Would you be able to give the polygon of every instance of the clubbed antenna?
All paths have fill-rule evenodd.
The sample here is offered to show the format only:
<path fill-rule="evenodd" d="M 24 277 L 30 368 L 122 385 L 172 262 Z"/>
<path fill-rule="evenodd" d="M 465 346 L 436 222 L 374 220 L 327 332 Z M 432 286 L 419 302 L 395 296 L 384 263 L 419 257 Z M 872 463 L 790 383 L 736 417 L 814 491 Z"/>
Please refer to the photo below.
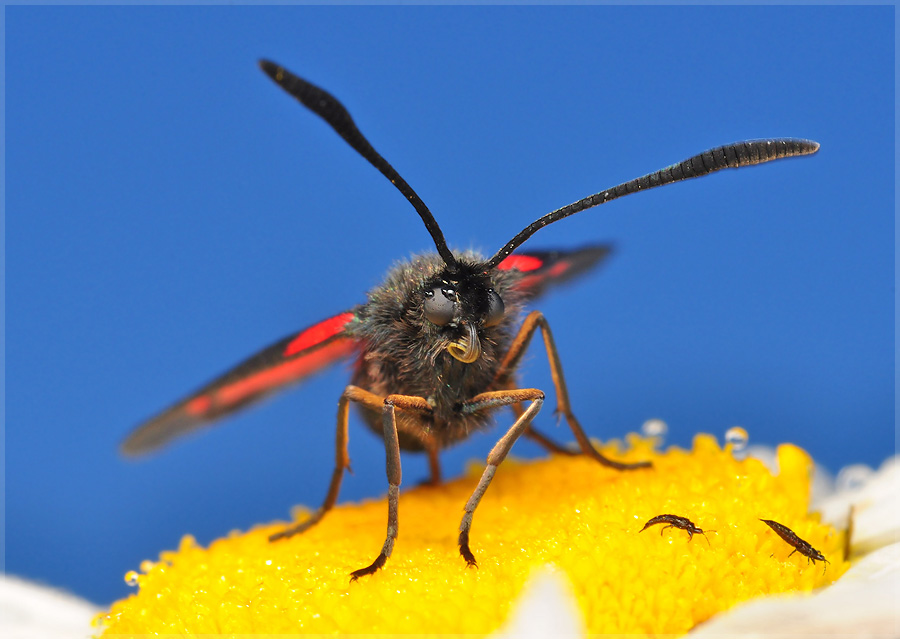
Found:
<path fill-rule="evenodd" d="M 261 69 L 280 86 L 302 104 L 326 121 L 346 142 L 386 177 L 408 200 L 417 211 L 431 235 L 440 256 L 451 269 L 455 269 L 457 265 L 456 259 L 447 246 L 445 239 L 439 226 L 428 208 L 417 194 L 399 174 L 371 145 L 358 129 L 348 111 L 334 96 L 320 88 L 302 79 L 276 64 L 262 59 L 259 63 Z"/>
<path fill-rule="evenodd" d="M 739 142 L 713 149 L 692 157 L 680 163 L 629 181 L 587 197 L 543 216 L 521 231 L 491 258 L 487 265 L 488 269 L 494 268 L 530 237 L 540 229 L 554 222 L 589 208 L 597 206 L 626 195 L 683 180 L 702 176 L 726 168 L 736 168 L 758 164 L 778 159 L 813 154 L 819 149 L 819 144 L 813 141 L 798 139 L 772 139 Z"/>

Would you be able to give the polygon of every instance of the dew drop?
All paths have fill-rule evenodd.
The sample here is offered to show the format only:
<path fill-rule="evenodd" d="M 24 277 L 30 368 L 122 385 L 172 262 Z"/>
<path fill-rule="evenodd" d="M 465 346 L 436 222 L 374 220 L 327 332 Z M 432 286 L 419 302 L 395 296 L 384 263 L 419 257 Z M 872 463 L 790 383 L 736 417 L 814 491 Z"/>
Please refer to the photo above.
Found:
<path fill-rule="evenodd" d="M 138 572 L 132 570 L 127 572 L 124 577 L 126 584 L 130 586 L 137 586 L 138 584 L 139 576 Z"/>
<path fill-rule="evenodd" d="M 855 490 L 860 488 L 867 483 L 867 482 L 875 472 L 872 468 L 864 464 L 853 464 L 845 467 L 840 470 L 835 481 L 835 486 L 838 491 Z"/>
<path fill-rule="evenodd" d="M 641 432 L 645 437 L 662 438 L 667 434 L 668 427 L 665 421 L 657 418 L 653 418 L 645 421 L 641 427 Z"/>
<path fill-rule="evenodd" d="M 725 436 L 725 442 L 728 447 L 729 445 L 732 452 L 741 452 L 746 448 L 749 440 L 749 434 L 745 428 L 738 426 L 733 426 L 726 431 Z"/>

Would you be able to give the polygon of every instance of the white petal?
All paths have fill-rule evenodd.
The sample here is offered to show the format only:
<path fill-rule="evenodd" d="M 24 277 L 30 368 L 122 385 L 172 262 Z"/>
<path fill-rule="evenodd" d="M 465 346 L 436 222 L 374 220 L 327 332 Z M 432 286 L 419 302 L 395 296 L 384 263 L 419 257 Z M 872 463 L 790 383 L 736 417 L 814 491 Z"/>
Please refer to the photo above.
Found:
<path fill-rule="evenodd" d="M 5 639 L 83 639 L 91 635 L 91 620 L 100 610 L 91 603 L 65 592 L 6 575 L 0 575 L 0 635 Z"/>
<path fill-rule="evenodd" d="M 516 604 L 512 614 L 506 625 L 494 636 L 499 638 L 518 639 L 531 637 L 542 639 L 550 637 L 564 639 L 577 639 L 585 636 L 585 627 L 570 584 L 564 575 L 551 566 L 547 566 L 530 578 Z"/>
<path fill-rule="evenodd" d="M 787 637 L 900 637 L 900 544 L 894 544 L 873 552 L 861 560 L 833 585 L 810 596 L 792 595 L 767 598 L 749 602 L 707 622 L 690 633 L 691 639 L 714 637 L 739 636 L 743 639 Z"/>
<path fill-rule="evenodd" d="M 848 490 L 839 491 L 814 503 L 812 509 L 822 513 L 823 521 L 839 527 L 847 527 L 852 506 L 851 556 L 861 556 L 875 549 L 900 542 L 900 457 L 894 456 L 886 461 L 878 471 L 856 486 Z"/>

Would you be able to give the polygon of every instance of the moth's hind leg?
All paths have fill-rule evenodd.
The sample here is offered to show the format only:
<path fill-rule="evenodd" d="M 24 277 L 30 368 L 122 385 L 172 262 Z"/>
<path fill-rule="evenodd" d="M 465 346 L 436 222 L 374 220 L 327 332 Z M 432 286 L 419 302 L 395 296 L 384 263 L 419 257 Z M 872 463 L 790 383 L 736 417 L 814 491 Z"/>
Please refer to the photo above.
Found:
<path fill-rule="evenodd" d="M 384 398 L 352 385 L 347 385 L 339 400 L 337 419 L 336 446 L 336 462 L 327 494 L 323 503 L 310 518 L 269 536 L 269 541 L 274 541 L 302 533 L 318 523 L 335 504 L 338 497 L 344 472 L 350 465 L 348 450 L 349 401 L 354 401 L 376 410 L 381 410 Z"/>
<path fill-rule="evenodd" d="M 561 363 L 549 325 L 543 315 L 538 311 L 532 311 L 526 318 L 505 356 L 491 385 L 495 388 L 504 388 L 510 386 L 515 371 L 529 345 L 534 333 L 540 328 L 547 353 L 558 403 L 557 412 L 564 416 L 577 441 L 582 452 L 604 465 L 620 470 L 633 470 L 652 466 L 652 462 L 646 461 L 631 463 L 624 463 L 607 458 L 594 448 L 571 409 Z"/>
<path fill-rule="evenodd" d="M 433 486 L 439 486 L 442 482 L 442 476 L 439 457 L 439 447 L 432 437 L 424 443 L 426 452 L 428 456 L 430 475 L 430 479 L 422 484 Z"/>

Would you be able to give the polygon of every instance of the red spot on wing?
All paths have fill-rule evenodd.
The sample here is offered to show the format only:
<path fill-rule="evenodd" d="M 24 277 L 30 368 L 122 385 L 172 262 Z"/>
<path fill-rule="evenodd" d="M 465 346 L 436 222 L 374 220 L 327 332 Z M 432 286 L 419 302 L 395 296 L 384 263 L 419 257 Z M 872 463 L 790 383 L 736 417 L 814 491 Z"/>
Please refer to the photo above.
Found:
<path fill-rule="evenodd" d="M 561 275 L 569 269 L 571 263 L 564 261 L 560 261 L 553 265 L 548 271 L 548 275 L 552 277 L 557 277 Z"/>
<path fill-rule="evenodd" d="M 188 411 L 202 407 L 230 407 L 256 395 L 282 386 L 312 373 L 336 360 L 352 354 L 357 345 L 356 341 L 349 338 L 337 340 L 311 353 L 272 367 L 225 386 L 206 396 L 199 397 L 191 401 L 186 407 Z"/>
<path fill-rule="evenodd" d="M 354 316 L 354 312 L 346 312 L 325 320 L 301 332 L 295 339 L 290 342 L 283 353 L 284 357 L 288 357 L 300 352 L 310 347 L 317 345 L 341 332 L 347 323 L 351 321 Z"/>
<path fill-rule="evenodd" d="M 516 284 L 516 288 L 526 290 L 538 287 L 548 280 L 559 277 L 571 268 L 571 262 L 565 261 L 560 261 L 555 263 L 544 272 L 538 273 L 532 272 L 523 276 L 521 280 Z M 519 256 L 513 255 L 512 257 L 526 258 L 540 264 L 541 266 L 546 265 L 546 261 L 535 257 L 524 255 Z M 531 262 L 526 262 L 526 266 L 530 266 Z M 529 269 L 533 271 L 537 269 Z"/>
<path fill-rule="evenodd" d="M 496 267 L 501 270 L 517 270 L 521 272 L 527 272 L 539 269 L 544 263 L 544 261 L 534 256 L 521 254 L 511 254 Z"/>
<path fill-rule="evenodd" d="M 203 396 L 197 397 L 187 403 L 185 410 L 189 413 L 195 415 L 201 415 L 207 412 L 211 406 L 211 401 L 210 396 Z"/>
<path fill-rule="evenodd" d="M 529 275 L 524 277 L 516 284 L 516 288 L 526 290 L 538 284 L 542 281 L 543 277 L 536 275 Z"/>

